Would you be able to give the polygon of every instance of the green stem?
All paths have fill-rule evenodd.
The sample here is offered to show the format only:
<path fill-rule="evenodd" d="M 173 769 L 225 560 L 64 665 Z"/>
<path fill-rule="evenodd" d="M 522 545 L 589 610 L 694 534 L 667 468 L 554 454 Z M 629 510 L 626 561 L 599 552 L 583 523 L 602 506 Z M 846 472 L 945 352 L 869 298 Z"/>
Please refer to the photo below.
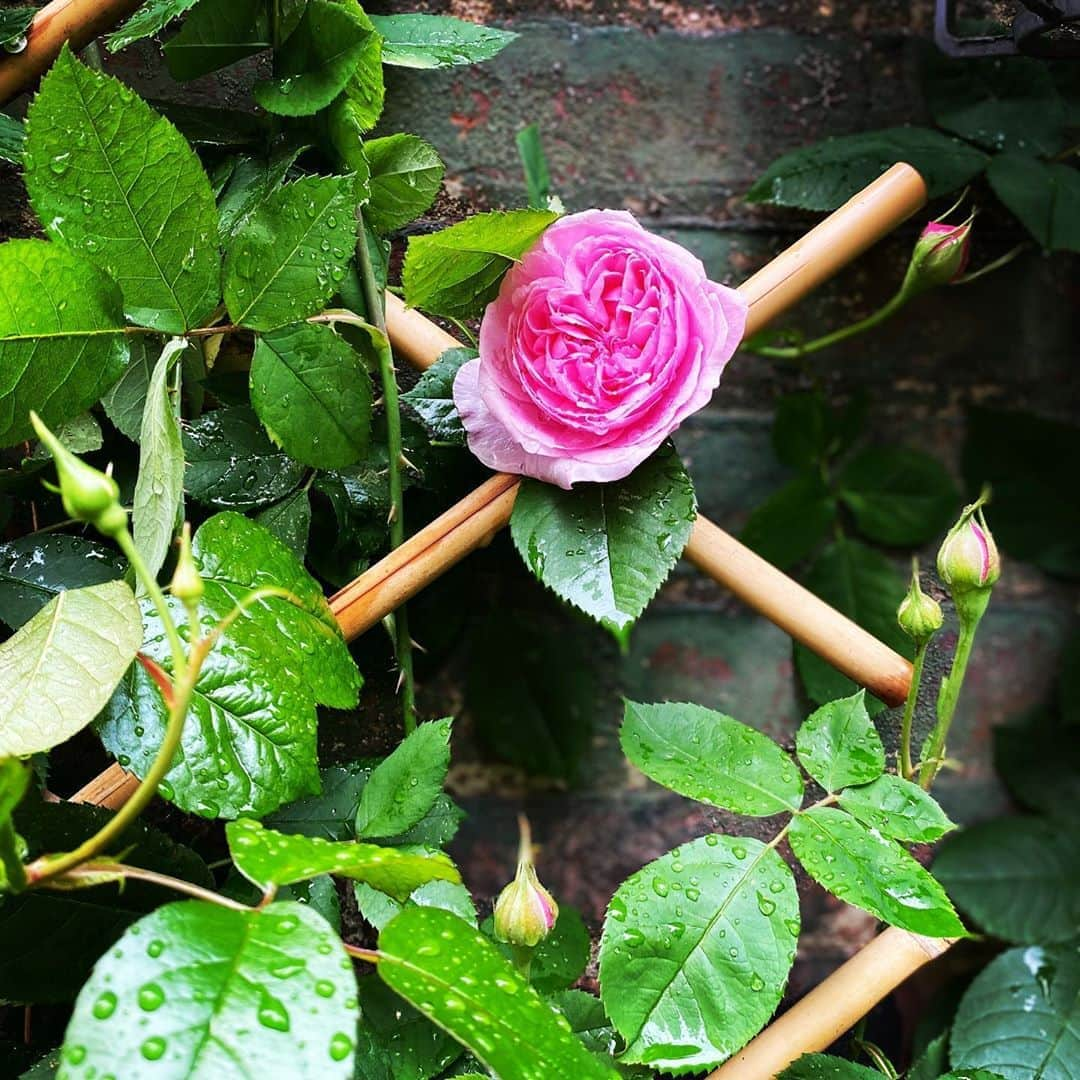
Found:
<path fill-rule="evenodd" d="M 520 975 L 528 982 L 531 977 L 531 967 L 534 949 L 525 945 L 510 945 L 511 958 L 513 965 Z"/>
<path fill-rule="evenodd" d="M 188 896 L 234 910 L 246 912 L 254 910 L 249 906 L 193 883 L 151 870 L 120 863 L 107 862 L 99 864 L 85 864 L 67 871 L 63 876 L 67 879 L 92 878 L 103 873 L 113 873 L 122 875 L 126 879 L 137 880 L 171 889 Z"/>
<path fill-rule="evenodd" d="M 8 818 L 0 824 L 0 863 L 3 867 L 8 889 L 17 893 L 23 891 L 27 885 L 27 877 L 26 870 L 19 853 L 16 833 L 11 820 Z"/>
<path fill-rule="evenodd" d="M 386 419 L 391 509 L 389 536 L 391 549 L 399 547 L 404 540 L 403 467 L 404 460 L 401 430 L 401 416 L 392 351 L 388 342 L 384 308 L 367 243 L 362 211 L 358 207 L 356 255 L 367 312 L 382 338 L 377 344 L 378 358 Z M 405 733 L 410 734 L 416 728 L 415 684 L 413 670 L 412 641 L 409 631 L 406 605 L 402 604 L 394 613 L 395 651 L 401 679 L 403 722 Z"/>
<path fill-rule="evenodd" d="M 913 663 L 911 683 L 905 705 L 901 723 L 900 748 L 900 761 L 901 777 L 910 781 L 915 773 L 911 754 L 911 738 L 913 717 L 918 697 L 922 677 L 927 646 L 925 642 L 917 645 Z"/>
<path fill-rule="evenodd" d="M 377 950 L 373 950 L 350 944 L 346 942 L 342 942 L 343 947 L 348 954 L 353 957 L 372 964 L 376 964 L 381 960 L 381 955 Z"/>
<path fill-rule="evenodd" d="M 894 296 L 879 309 L 863 319 L 807 342 L 794 346 L 775 346 L 744 344 L 745 349 L 756 354 L 779 359 L 798 359 L 808 354 L 814 353 L 871 329 L 888 319 L 905 305 L 913 294 L 905 282 Z"/>

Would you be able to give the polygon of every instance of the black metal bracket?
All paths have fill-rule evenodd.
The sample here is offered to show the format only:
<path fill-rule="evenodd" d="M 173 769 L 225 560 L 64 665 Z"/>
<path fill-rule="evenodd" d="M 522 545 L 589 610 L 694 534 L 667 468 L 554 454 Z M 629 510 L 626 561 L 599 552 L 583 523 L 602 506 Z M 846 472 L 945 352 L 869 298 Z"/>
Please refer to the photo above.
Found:
<path fill-rule="evenodd" d="M 956 31 L 957 0 L 936 0 L 935 19 L 935 42 L 942 51 L 953 57 L 999 56 L 1022 54 L 1047 58 L 1080 58 L 1080 0 L 1024 0 L 1004 33 L 963 35 Z"/>

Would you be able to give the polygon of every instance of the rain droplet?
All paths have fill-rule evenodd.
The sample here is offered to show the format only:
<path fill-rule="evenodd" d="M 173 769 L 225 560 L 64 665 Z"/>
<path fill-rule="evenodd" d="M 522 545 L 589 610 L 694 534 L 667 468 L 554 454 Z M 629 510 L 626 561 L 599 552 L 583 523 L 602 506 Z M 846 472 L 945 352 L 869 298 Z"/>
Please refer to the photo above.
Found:
<path fill-rule="evenodd" d="M 140 1047 L 140 1053 L 147 1061 L 156 1061 L 163 1057 L 167 1048 L 167 1043 L 165 1039 L 156 1035 L 145 1040 Z"/>
<path fill-rule="evenodd" d="M 112 1016 L 116 1008 L 117 1002 L 117 995 L 109 990 L 100 995 L 94 1003 L 91 1010 L 92 1014 L 96 1019 L 105 1020 Z"/>

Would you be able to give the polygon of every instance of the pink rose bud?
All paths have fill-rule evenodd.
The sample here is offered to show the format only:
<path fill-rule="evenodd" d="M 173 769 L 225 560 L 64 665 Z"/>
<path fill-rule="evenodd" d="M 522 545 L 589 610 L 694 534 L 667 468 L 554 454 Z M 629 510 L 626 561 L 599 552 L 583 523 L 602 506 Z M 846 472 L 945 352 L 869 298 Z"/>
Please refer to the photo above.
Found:
<path fill-rule="evenodd" d="M 938 553 L 937 566 L 939 575 L 955 600 L 966 593 L 989 591 L 1000 576 L 1001 564 L 999 553 L 984 516 L 982 508 L 989 497 L 989 492 L 985 489 L 977 501 L 964 509 L 959 520 L 948 533 Z"/>
<path fill-rule="evenodd" d="M 529 824 L 523 815 L 519 815 L 520 843 L 517 870 L 514 880 L 503 889 L 496 902 L 494 910 L 494 932 L 498 940 L 517 946 L 535 947 L 551 931 L 558 917 L 558 906 L 550 894 L 539 882 L 532 860 L 533 856 Z"/>
<path fill-rule="evenodd" d="M 916 243 L 908 271 L 908 287 L 921 290 L 953 282 L 963 274 L 970 258 L 970 236 L 974 214 L 964 222 L 954 226 L 941 221 L 932 221 L 926 225 Z"/>
<path fill-rule="evenodd" d="M 480 327 L 479 358 L 464 365 L 456 376 L 453 393 L 472 453 L 490 468 L 529 476 L 567 488 L 580 481 L 614 481 L 623 478 L 651 455 L 683 420 L 707 404 L 744 332 L 747 304 L 738 292 L 710 281 L 700 260 L 678 245 L 650 233 L 625 211 L 591 210 L 561 218 L 548 227 L 536 245 L 505 275 L 497 298 L 487 307 Z"/>
<path fill-rule="evenodd" d="M 902 630 L 921 647 L 943 626 L 943 615 L 941 607 L 935 599 L 922 592 L 919 577 L 917 559 L 913 565 L 912 581 L 908 592 L 898 609 L 898 622 Z"/>

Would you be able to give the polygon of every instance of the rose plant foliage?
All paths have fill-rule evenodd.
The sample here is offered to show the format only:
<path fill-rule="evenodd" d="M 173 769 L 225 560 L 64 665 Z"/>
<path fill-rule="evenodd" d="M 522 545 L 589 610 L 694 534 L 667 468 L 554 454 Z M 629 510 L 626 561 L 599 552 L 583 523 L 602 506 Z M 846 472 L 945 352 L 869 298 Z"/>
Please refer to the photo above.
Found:
<path fill-rule="evenodd" d="M 382 310 L 392 234 L 429 209 L 444 171 L 436 150 L 410 133 L 371 135 L 383 109 L 385 64 L 424 69 L 489 61 L 516 35 L 439 15 L 367 15 L 354 0 L 150 0 L 107 39 L 113 51 L 182 23 L 163 45 L 169 73 L 182 82 L 269 50 L 249 113 L 150 104 L 64 47 L 30 105 L 25 125 L 0 116 L 0 155 L 19 164 L 44 237 L 0 245 L 0 517 L 12 539 L 0 545 L 0 763 L 0 999 L 11 1005 L 69 1006 L 62 1043 L 27 1074 L 81 1077 L 293 1076 L 579 1078 L 699 1073 L 730 1058 L 768 1022 L 783 995 L 802 927 L 795 879 L 780 843 L 825 890 L 890 925 L 935 938 L 967 934 L 951 899 L 910 847 L 936 842 L 955 827 L 928 791 L 940 767 L 970 645 L 1000 567 L 980 500 L 951 531 L 938 566 L 961 615 L 961 644 L 923 752 L 912 755 L 907 713 L 892 768 L 866 693 L 801 662 L 814 708 L 789 752 L 752 725 L 692 703 L 626 703 L 620 738 L 628 762 L 657 784 L 708 806 L 775 823 L 767 840 L 710 831 L 634 872 L 611 896 L 599 944 L 599 997 L 575 988 L 591 957 L 583 916 L 542 886 L 525 822 L 517 874 L 485 919 L 446 850 L 465 815 L 446 791 L 453 720 L 415 721 L 412 644 L 404 608 L 389 625 L 406 735 L 388 755 L 338 764 L 319 762 L 320 708 L 355 709 L 364 679 L 326 598 L 404 538 L 406 489 L 425 507 L 438 503 L 447 474 L 476 475 L 461 447 L 488 467 L 523 476 L 511 523 L 513 548 L 547 591 L 610 633 L 621 645 L 684 549 L 697 514 L 693 484 L 670 436 L 710 399 L 745 330 L 746 304 L 737 291 L 709 280 L 699 259 L 615 209 L 566 214 L 554 195 L 536 132 L 521 134 L 530 206 L 478 215 L 409 241 L 401 276 L 405 302 L 442 318 L 480 321 L 477 347 L 449 350 L 401 397 Z M 748 526 L 756 545 L 786 566 L 812 554 L 836 525 L 813 567 L 860 579 L 882 637 L 913 636 L 917 669 L 937 616 L 895 627 L 895 570 L 862 540 L 913 546 L 943 532 L 958 502 L 951 480 L 926 456 L 854 450 L 860 424 L 812 396 L 780 402 L 776 449 L 797 479 Z M 1049 1063 L 1076 1016 L 1072 908 L 1038 922 L 1015 910 L 1002 880 L 987 893 L 969 886 L 982 837 L 971 829 L 947 847 L 945 882 L 976 925 L 1018 946 L 984 971 L 962 1002 L 947 1045 L 928 1045 L 928 1077 L 953 1066 L 1019 1076 L 995 1039 L 1043 1038 Z M 506 757 L 523 753 L 512 726 L 490 718 L 524 701 L 548 739 L 544 767 L 570 776 L 588 729 L 592 673 L 557 637 L 517 624 L 491 641 L 540 655 L 541 674 L 489 663 L 469 704 L 478 726 Z M 94 740 L 140 783 L 123 807 L 109 812 L 52 795 Z M 1076 880 L 1042 820 L 999 827 L 1018 852 L 1030 837 L 1068 889 Z M 155 795 L 190 817 L 159 830 L 137 819 Z M 1015 980 L 1044 993 L 1035 1018 L 1014 1007 Z M 862 1066 L 809 1060 L 789 1076 Z M 843 503 L 861 539 L 846 535 L 835 519 Z M 364 922 L 358 934 L 343 921 L 342 897 Z M 982 1005 L 1006 1017 L 987 1036 Z M 17 40 L 24 16 L 0 23 Z"/>

